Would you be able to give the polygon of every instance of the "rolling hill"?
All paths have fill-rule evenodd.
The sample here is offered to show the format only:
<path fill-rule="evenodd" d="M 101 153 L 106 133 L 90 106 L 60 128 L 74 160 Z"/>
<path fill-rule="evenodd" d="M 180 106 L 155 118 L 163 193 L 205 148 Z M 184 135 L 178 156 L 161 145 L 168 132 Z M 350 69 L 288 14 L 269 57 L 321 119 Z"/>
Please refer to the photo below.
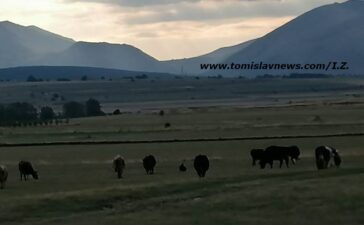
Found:
<path fill-rule="evenodd" d="M 136 71 L 157 71 L 159 62 L 157 60 L 138 49 L 130 45 L 122 44 L 99 43 L 81 42 L 77 42 L 67 49 L 61 52 L 48 55 L 36 63 L 38 65 L 61 66 L 71 66 L 94 67 L 118 69 Z"/>

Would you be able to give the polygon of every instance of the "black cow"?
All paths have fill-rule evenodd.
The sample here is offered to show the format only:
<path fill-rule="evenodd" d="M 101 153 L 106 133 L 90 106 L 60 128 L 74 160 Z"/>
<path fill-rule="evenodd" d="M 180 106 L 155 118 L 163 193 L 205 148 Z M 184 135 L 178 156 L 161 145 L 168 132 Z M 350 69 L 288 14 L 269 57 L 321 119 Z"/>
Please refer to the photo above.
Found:
<path fill-rule="evenodd" d="M 125 161 L 123 157 L 119 155 L 118 155 L 114 158 L 113 162 L 113 166 L 114 170 L 117 174 L 117 176 L 119 179 L 122 178 L 122 175 L 125 168 Z"/>
<path fill-rule="evenodd" d="M 182 172 L 186 172 L 187 170 L 186 166 L 184 164 L 185 161 L 183 161 L 181 165 L 179 167 L 179 171 Z"/>
<path fill-rule="evenodd" d="M 153 155 L 150 155 L 146 156 L 143 160 L 143 166 L 146 171 L 147 174 L 153 174 L 154 172 L 154 168 L 156 164 L 156 160 L 154 156 Z"/>
<path fill-rule="evenodd" d="M 32 164 L 30 162 L 26 161 L 20 161 L 18 165 L 19 166 L 20 178 L 22 180 L 24 176 L 24 180 L 26 181 L 28 177 L 28 175 L 32 175 L 32 177 L 36 180 L 38 180 L 38 172 L 34 170 Z"/>
<path fill-rule="evenodd" d="M 282 166 L 284 160 L 287 167 L 288 169 L 289 167 L 289 157 L 290 159 L 289 151 L 287 147 L 271 146 L 265 149 L 263 156 L 260 161 L 260 166 L 263 170 L 265 168 L 266 164 L 269 164 L 272 169 L 273 167 L 273 161 L 278 160 L 276 161 L 280 161 L 280 169 Z"/>
<path fill-rule="evenodd" d="M 262 149 L 252 149 L 250 152 L 250 154 L 252 158 L 252 166 L 255 166 L 256 165 L 256 161 L 259 160 L 261 160 L 264 154 L 264 150 Z"/>
<path fill-rule="evenodd" d="M 195 157 L 194 162 L 194 167 L 199 177 L 205 177 L 205 175 L 209 168 L 209 160 L 207 156 L 205 155 L 199 155 Z"/>
<path fill-rule="evenodd" d="M 342 160 L 337 150 L 331 147 L 327 146 L 320 146 L 315 149 L 315 151 L 316 165 L 319 170 L 323 169 L 327 169 L 329 167 L 331 160 L 332 158 L 333 160 L 335 165 L 338 167 L 340 166 Z"/>
<path fill-rule="evenodd" d="M 280 161 L 280 168 L 282 167 L 283 161 L 284 161 L 288 169 L 289 167 L 289 159 L 291 159 L 293 165 L 298 159 L 299 161 L 300 152 L 299 148 L 296 146 L 283 147 L 281 146 L 270 146 L 265 150 L 260 161 L 260 167 L 264 169 L 267 163 L 270 164 L 271 168 L 273 167 L 273 161 L 275 160 Z"/>

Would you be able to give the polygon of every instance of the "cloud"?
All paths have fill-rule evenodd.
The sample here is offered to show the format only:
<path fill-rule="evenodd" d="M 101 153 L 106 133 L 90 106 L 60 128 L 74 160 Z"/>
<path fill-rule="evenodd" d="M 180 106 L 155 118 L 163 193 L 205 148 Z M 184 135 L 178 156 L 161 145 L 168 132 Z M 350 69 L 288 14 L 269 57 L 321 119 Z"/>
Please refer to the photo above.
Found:
<path fill-rule="evenodd" d="M 169 5 L 176 5 L 182 3 L 199 3 L 204 2 L 202 3 L 217 4 L 223 4 L 229 2 L 237 3 L 238 2 L 255 2 L 259 1 L 270 2 L 283 1 L 281 0 L 62 0 L 65 2 L 94 2 L 108 4 L 114 4 L 119 5 L 125 7 L 148 7 L 152 6 Z"/>
<path fill-rule="evenodd" d="M 123 22 L 130 25 L 139 24 L 180 21 L 201 21 L 222 20 L 234 18 L 246 19 L 251 18 L 264 17 L 268 18 L 273 17 L 296 16 L 305 12 L 319 5 L 332 2 L 332 0 L 247 0 L 90 0 L 61 0 L 69 3 L 82 2 L 86 4 L 94 2 L 105 5 L 111 5 L 115 8 L 114 12 Z"/>
<path fill-rule="evenodd" d="M 126 13 L 124 18 L 127 23 L 131 25 L 136 24 L 142 24 L 177 21 L 202 21 L 223 20 L 236 18 L 240 18 L 241 20 L 253 18 L 264 17 L 268 18 L 273 17 L 293 16 L 301 13 L 301 10 L 296 8 L 292 5 L 288 5 L 284 8 L 279 4 L 274 3 L 264 4 L 260 2 L 253 5 L 249 3 L 232 3 L 221 5 L 212 5 L 201 2 L 200 3 L 190 4 L 181 4 L 177 6 L 160 6 L 144 9 L 139 9 L 136 11 L 130 11 L 130 13 Z"/>

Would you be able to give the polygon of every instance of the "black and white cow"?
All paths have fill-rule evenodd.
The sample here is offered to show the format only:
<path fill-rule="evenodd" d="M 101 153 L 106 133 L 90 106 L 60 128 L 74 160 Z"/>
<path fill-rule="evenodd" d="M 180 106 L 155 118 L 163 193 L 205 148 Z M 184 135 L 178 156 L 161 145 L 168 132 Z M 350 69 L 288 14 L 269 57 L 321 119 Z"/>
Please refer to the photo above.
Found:
<path fill-rule="evenodd" d="M 333 163 L 334 163 L 336 167 L 340 167 L 342 161 L 340 156 L 338 152 L 335 148 L 328 146 L 320 146 L 315 149 L 315 151 L 316 165 L 319 170 L 323 169 L 327 169 L 329 166 L 333 166 Z"/>

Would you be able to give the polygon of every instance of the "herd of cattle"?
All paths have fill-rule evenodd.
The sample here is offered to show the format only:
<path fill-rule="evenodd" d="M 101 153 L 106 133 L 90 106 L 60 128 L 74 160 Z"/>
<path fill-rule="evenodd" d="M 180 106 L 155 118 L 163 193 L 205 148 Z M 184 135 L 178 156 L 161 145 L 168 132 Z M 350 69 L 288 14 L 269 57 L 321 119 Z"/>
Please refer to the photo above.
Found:
<path fill-rule="evenodd" d="M 273 166 L 273 161 L 280 161 L 280 169 L 284 161 L 288 169 L 289 165 L 289 160 L 294 165 L 298 159 L 299 161 L 300 151 L 297 146 L 284 147 L 276 146 L 270 146 L 264 150 L 262 149 L 254 149 L 250 151 L 253 162 L 253 166 L 255 166 L 257 161 L 259 161 L 260 166 L 263 170 L 268 163 L 272 169 Z M 320 146 L 315 149 L 315 157 L 317 169 L 322 170 L 320 169 L 325 169 L 331 166 L 335 165 L 336 167 L 340 167 L 341 162 L 341 158 L 338 152 L 335 148 L 327 146 Z"/>
<path fill-rule="evenodd" d="M 264 169 L 268 163 L 272 169 L 273 167 L 273 161 L 280 161 L 280 169 L 284 162 L 288 169 L 290 160 L 294 165 L 299 160 L 300 152 L 299 148 L 296 146 L 285 147 L 275 146 L 271 146 L 265 149 L 255 149 L 251 150 L 250 154 L 252 158 L 252 163 L 254 167 L 259 160 L 260 167 Z M 321 146 L 315 149 L 315 153 L 316 165 L 319 170 L 328 168 L 330 166 L 334 166 L 339 167 L 341 163 L 341 158 L 337 150 L 328 146 Z M 210 165 L 209 158 L 205 155 L 197 155 L 194 160 L 194 169 L 199 177 L 205 177 Z M 27 161 L 20 161 L 18 165 L 20 174 L 20 179 L 26 181 L 30 174 L 34 179 L 38 179 L 38 172 L 33 167 L 31 163 Z M 113 167 L 118 178 L 122 178 L 123 173 L 126 165 L 125 160 L 122 156 L 118 155 L 113 159 Z M 153 174 L 157 161 L 153 155 L 149 155 L 143 158 L 143 166 L 147 174 Z M 5 166 L 0 166 L 0 188 L 3 189 L 8 177 L 8 173 Z M 179 167 L 179 171 L 182 172 L 188 171 L 185 165 L 185 160 Z"/>
<path fill-rule="evenodd" d="M 199 155 L 195 157 L 194 162 L 194 167 L 198 176 L 201 177 L 205 177 L 205 175 L 209 168 L 209 160 L 207 156 L 205 155 Z M 124 158 L 119 155 L 114 158 L 113 162 L 113 166 L 114 170 L 117 174 L 117 178 L 122 178 L 122 175 L 126 164 Z M 147 174 L 152 174 L 154 173 L 154 169 L 157 163 L 157 161 L 153 155 L 149 155 L 143 158 L 143 166 Z M 188 168 L 184 165 L 185 161 L 183 161 L 181 165 L 179 167 L 179 171 L 182 172 L 186 172 Z"/>

